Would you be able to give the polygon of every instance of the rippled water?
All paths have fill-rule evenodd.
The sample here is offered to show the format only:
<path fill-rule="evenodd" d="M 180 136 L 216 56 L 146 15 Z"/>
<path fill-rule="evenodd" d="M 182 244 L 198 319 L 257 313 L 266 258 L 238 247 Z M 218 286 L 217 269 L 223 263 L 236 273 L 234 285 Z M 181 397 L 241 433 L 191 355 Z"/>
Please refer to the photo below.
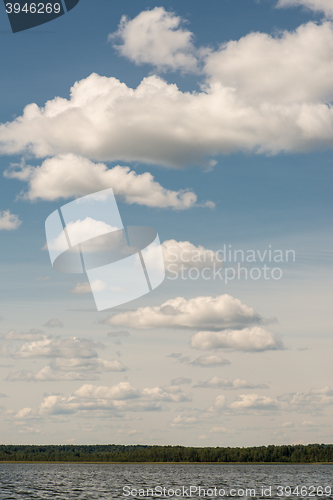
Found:
<path fill-rule="evenodd" d="M 333 487 L 333 465 L 269 465 L 179 464 L 11 464 L 0 464 L 0 500 L 52 499 L 67 500 L 76 499 L 89 500 L 98 499 L 171 498 L 192 499 L 217 498 L 270 498 L 275 499 L 282 498 L 333 499 L 329 489 Z M 262 487 L 266 491 L 264 496 Z"/>

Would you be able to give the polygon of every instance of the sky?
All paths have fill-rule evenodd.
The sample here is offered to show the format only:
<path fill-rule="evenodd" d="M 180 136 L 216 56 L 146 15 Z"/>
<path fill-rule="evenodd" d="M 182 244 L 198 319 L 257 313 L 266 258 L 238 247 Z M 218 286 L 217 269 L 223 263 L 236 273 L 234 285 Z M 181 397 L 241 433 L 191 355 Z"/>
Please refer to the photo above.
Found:
<path fill-rule="evenodd" d="M 1 66 L 0 91 L 0 278 L 0 398 L 1 444 L 90 444 L 103 443 L 202 446 L 252 446 L 288 444 L 332 443 L 332 251 L 333 43 L 333 8 L 330 0 L 227 0 L 146 2 L 141 0 L 118 2 L 81 0 L 73 10 L 46 25 L 13 34 L 3 6 L 0 10 Z M 87 275 L 63 273 L 53 269 L 46 244 L 45 222 L 49 215 L 67 203 L 109 188 L 113 190 L 124 226 L 150 226 L 158 232 L 166 273 L 165 281 L 150 292 L 122 305 L 98 311 Z"/>

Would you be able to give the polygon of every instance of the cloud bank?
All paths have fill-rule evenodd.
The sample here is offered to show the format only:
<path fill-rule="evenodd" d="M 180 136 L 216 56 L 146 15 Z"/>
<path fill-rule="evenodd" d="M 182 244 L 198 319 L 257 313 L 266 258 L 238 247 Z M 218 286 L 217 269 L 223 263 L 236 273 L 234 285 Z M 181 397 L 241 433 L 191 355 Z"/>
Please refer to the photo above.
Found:
<path fill-rule="evenodd" d="M 167 402 L 171 403 L 186 402 L 191 401 L 191 397 L 183 393 L 178 386 L 161 387 L 145 388 L 141 390 L 133 387 L 127 382 L 122 382 L 113 386 L 97 386 L 86 384 L 77 389 L 69 398 L 57 395 L 47 396 L 40 406 L 39 414 L 48 415 L 72 414 L 83 410 L 92 412 L 101 411 L 113 412 L 135 411 L 154 411 L 162 409 L 162 403 Z"/>
<path fill-rule="evenodd" d="M 284 152 L 304 152 L 320 148 L 333 147 L 333 112 L 330 103 L 333 97 L 333 27 L 329 21 L 318 24 L 310 22 L 290 32 L 284 31 L 273 36 L 258 32 L 251 33 L 238 40 L 231 40 L 215 50 L 200 47 L 194 50 L 192 34 L 182 28 L 182 18 L 160 8 L 140 13 L 134 20 L 122 19 L 117 35 L 123 43 L 118 46 L 119 52 L 136 63 L 148 63 L 159 68 L 178 69 L 185 72 L 201 67 L 200 91 L 183 92 L 157 75 L 144 78 L 137 88 L 131 88 L 113 77 L 105 77 L 94 74 L 73 84 L 69 100 L 58 96 L 39 107 L 34 103 L 26 106 L 22 115 L 11 122 L 0 125 L 0 153 L 5 154 L 32 154 L 38 158 L 57 157 L 70 154 L 95 161 L 137 161 L 179 168 L 191 164 L 209 165 L 216 155 L 242 151 L 269 154 Z M 95 186 L 105 185 L 105 180 L 116 177 L 129 183 L 128 202 L 135 203 L 142 199 L 131 185 L 139 180 L 123 166 L 108 170 L 104 164 L 88 165 Z M 164 206 L 188 204 L 193 193 L 164 192 L 160 186 L 153 184 L 154 197 Z M 42 192 L 35 187 L 40 180 L 31 170 L 24 169 L 21 177 L 31 183 L 28 196 L 41 196 Z M 330 2 L 303 0 L 302 4 L 331 11 Z M 148 172 L 143 180 L 149 184 L 153 182 Z M 43 170 L 52 169 L 49 159 Z M 45 194 L 50 197 L 59 196 L 51 191 Z M 283 7 L 292 2 L 283 1 Z"/>

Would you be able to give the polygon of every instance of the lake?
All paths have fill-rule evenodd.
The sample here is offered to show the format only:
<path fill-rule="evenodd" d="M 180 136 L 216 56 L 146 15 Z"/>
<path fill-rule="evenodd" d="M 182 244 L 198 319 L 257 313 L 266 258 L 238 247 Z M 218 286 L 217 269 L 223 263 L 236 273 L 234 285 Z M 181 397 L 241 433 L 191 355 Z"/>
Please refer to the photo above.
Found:
<path fill-rule="evenodd" d="M 54 499 L 65 500 L 78 499 L 87 500 L 102 499 L 167 498 L 171 499 L 240 498 L 268 498 L 277 499 L 282 498 L 333 499 L 333 465 L 296 465 L 202 464 L 22 464 L 0 464 L 0 500 Z"/>

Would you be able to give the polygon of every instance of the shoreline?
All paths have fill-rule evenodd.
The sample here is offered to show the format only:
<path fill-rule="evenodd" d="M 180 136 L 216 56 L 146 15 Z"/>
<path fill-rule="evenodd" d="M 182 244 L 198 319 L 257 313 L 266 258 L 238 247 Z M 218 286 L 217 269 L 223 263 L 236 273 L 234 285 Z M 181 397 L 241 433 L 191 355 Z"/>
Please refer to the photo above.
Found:
<path fill-rule="evenodd" d="M 333 462 L 134 462 L 90 461 L 20 461 L 16 461 L 0 461 L 0 464 L 48 464 L 55 465 L 53 464 L 67 465 L 85 465 L 89 464 L 94 465 L 94 464 L 99 465 L 333 465 Z"/>

